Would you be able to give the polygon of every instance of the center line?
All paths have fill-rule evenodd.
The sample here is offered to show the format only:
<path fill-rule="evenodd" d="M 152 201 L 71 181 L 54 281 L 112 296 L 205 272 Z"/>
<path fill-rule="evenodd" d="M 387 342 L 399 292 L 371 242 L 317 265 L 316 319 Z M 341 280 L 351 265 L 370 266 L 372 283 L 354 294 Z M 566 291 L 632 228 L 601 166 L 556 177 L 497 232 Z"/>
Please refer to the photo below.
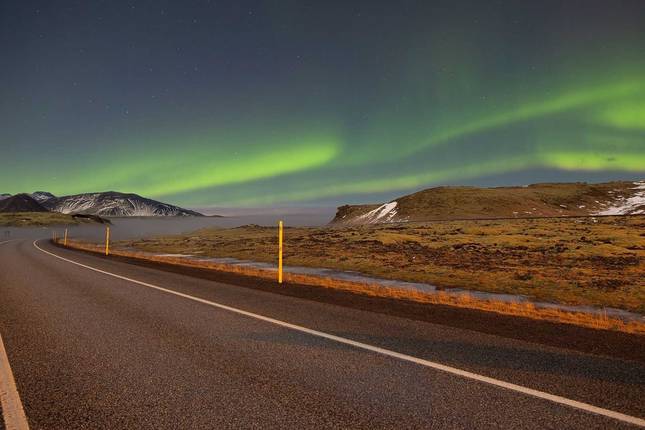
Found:
<path fill-rule="evenodd" d="M 518 385 L 471 372 L 435 362 L 349 339 L 286 322 L 233 307 L 200 298 L 109 272 L 68 259 L 40 248 L 37 243 L 39 241 L 33 241 L 34 247 L 46 254 L 81 267 L 116 278 L 214 307 L 280 326 L 311 335 L 387 356 L 410 362 L 473 380 L 549 401 L 591 413 L 611 418 L 638 426 L 645 427 L 645 420 L 639 418 L 545 392 Z"/>

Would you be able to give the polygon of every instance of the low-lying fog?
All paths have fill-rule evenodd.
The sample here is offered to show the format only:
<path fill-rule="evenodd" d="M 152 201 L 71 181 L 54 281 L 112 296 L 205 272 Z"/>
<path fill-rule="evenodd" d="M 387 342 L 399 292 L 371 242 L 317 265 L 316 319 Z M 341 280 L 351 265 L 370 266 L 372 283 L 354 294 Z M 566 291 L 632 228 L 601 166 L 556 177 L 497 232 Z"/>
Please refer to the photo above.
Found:
<path fill-rule="evenodd" d="M 156 217 L 110 218 L 111 240 L 131 239 L 159 235 L 186 233 L 208 227 L 221 227 L 228 228 L 251 224 L 266 226 L 277 226 L 278 220 L 283 220 L 286 226 L 319 226 L 327 224 L 334 218 L 335 208 L 308 209 L 304 212 L 294 212 L 293 209 L 281 211 L 277 210 L 266 213 L 218 217 Z M 30 228 L 0 227 L 0 241 L 19 238 L 50 238 L 55 230 L 61 238 L 66 226 L 49 226 L 40 228 Z M 67 227 L 69 238 L 102 241 L 105 233 L 105 225 L 92 223 L 84 225 Z"/>

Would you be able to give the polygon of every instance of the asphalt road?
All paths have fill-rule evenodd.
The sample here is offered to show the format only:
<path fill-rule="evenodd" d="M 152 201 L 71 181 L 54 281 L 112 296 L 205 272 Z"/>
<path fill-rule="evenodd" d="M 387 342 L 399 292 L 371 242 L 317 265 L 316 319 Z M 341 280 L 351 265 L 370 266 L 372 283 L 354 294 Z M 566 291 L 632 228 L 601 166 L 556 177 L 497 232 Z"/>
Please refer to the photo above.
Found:
<path fill-rule="evenodd" d="M 571 428 L 590 429 L 635 428 L 639 425 L 525 393 L 531 389 L 642 419 L 645 415 L 645 365 L 639 362 L 584 353 L 440 325 L 380 314 L 201 279 L 54 247 L 43 240 L 37 243 L 43 250 L 107 273 L 102 273 L 58 258 L 36 248 L 29 239 L 0 244 L 0 331 L 30 429 L 314 428 L 528 428 Z M 518 385 L 519 389 L 499 387 L 484 377 Z M 465 376 L 454 373 L 454 369 L 472 372 Z"/>

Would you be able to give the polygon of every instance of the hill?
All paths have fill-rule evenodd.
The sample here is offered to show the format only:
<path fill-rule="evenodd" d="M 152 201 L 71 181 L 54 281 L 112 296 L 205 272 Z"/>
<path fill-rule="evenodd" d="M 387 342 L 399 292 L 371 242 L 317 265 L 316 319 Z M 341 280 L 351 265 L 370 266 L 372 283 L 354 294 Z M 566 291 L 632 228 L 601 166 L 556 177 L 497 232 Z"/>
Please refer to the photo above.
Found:
<path fill-rule="evenodd" d="M 339 207 L 332 224 L 367 224 L 440 220 L 498 218 L 520 218 L 599 215 L 618 215 L 645 214 L 645 181 L 633 182 L 620 181 L 597 184 L 577 183 L 546 183 L 517 187 L 480 188 L 474 187 L 437 187 L 424 190 L 398 198 L 385 204 L 362 205 L 347 205 Z"/>
<path fill-rule="evenodd" d="M 30 196 L 27 194 L 17 194 L 17 195 L 8 197 L 0 200 L 0 213 L 30 212 L 48 212 L 48 209 L 44 207 Z"/>

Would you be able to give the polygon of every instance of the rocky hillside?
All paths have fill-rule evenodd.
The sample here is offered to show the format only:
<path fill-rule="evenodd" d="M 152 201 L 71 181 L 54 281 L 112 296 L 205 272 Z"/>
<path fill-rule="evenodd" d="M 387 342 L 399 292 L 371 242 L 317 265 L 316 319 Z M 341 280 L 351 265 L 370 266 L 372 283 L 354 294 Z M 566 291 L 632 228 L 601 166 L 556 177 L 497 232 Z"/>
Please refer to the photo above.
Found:
<path fill-rule="evenodd" d="M 31 197 L 40 203 L 55 197 L 54 195 L 48 192 L 42 191 L 37 191 L 33 193 L 32 192 Z"/>
<path fill-rule="evenodd" d="M 622 181 L 596 184 L 578 183 L 545 183 L 519 187 L 480 188 L 474 187 L 440 187 L 432 188 L 398 198 L 385 204 L 363 205 L 347 205 L 339 207 L 332 224 L 372 224 L 379 223 L 461 219 L 546 217 L 592 215 L 618 215 L 645 214 L 645 181 L 631 182 Z"/>
<path fill-rule="evenodd" d="M 41 203 L 50 210 L 66 214 L 85 214 L 109 217 L 120 216 L 203 216 L 200 213 L 165 203 L 142 197 L 136 194 L 129 194 L 110 191 L 112 192 L 89 193 L 49 198 Z"/>

